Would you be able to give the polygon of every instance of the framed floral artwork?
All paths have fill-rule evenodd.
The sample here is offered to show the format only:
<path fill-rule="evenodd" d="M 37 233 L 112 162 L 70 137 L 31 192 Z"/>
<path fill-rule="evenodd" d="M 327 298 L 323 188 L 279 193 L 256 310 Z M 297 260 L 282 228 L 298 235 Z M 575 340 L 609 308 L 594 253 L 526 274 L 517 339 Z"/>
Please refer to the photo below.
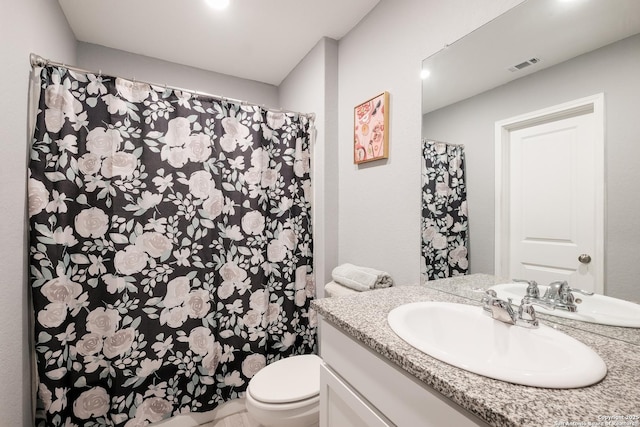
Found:
<path fill-rule="evenodd" d="M 388 158 L 388 131 L 389 113 L 388 109 L 389 99 L 389 92 L 384 92 L 356 106 L 354 110 L 354 163 L 357 164 L 382 159 Z"/>

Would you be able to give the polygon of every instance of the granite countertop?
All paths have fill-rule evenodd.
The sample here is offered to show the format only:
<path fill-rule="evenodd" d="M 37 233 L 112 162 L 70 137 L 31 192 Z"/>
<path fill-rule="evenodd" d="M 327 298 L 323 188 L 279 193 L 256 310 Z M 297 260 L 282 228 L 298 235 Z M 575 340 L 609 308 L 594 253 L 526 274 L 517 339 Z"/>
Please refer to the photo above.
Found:
<path fill-rule="evenodd" d="M 470 304 L 472 300 L 423 286 L 397 286 L 353 295 L 315 300 L 312 304 L 318 313 L 345 333 L 373 350 L 411 375 L 494 426 L 530 426 L 597 425 L 640 426 L 640 419 L 614 419 L 618 424 L 606 424 L 608 417 L 640 415 L 640 348 L 636 345 L 558 323 L 543 322 L 570 335 L 594 349 L 604 360 L 608 369 L 607 375 L 601 382 L 589 387 L 565 390 L 528 387 L 491 379 L 451 366 L 417 350 L 402 340 L 389 328 L 386 318 L 390 310 L 406 303 L 421 301 L 443 301 Z M 486 275 L 471 275 L 447 279 L 452 285 L 483 288 L 489 287 L 496 278 Z"/>

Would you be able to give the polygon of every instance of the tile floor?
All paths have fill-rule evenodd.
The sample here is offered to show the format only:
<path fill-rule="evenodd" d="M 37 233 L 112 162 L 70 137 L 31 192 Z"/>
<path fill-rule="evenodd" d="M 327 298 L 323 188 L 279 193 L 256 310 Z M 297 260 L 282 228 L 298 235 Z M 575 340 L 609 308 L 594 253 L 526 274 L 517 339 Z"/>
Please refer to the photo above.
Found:
<path fill-rule="evenodd" d="M 248 413 L 244 411 L 229 416 L 222 419 L 199 425 L 201 427 L 261 427 L 258 423 L 249 417 Z"/>

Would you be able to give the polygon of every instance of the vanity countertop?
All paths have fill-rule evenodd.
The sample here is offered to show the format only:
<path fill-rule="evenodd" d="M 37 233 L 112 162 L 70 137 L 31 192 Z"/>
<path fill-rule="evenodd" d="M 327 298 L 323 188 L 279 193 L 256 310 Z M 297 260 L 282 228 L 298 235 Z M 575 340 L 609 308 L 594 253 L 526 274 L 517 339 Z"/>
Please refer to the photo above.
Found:
<path fill-rule="evenodd" d="M 602 381 L 592 386 L 578 389 L 546 389 L 517 385 L 484 377 L 452 366 L 431 357 L 414 348 L 398 337 L 387 325 L 387 314 L 394 308 L 407 303 L 421 301 L 443 301 L 469 304 L 472 300 L 422 286 L 399 286 L 346 296 L 314 300 L 312 304 L 318 313 L 345 333 L 368 347 L 409 374 L 494 426 L 533 426 L 596 425 L 640 426 L 640 347 L 626 342 L 567 326 L 561 323 L 543 322 L 581 341 L 596 351 L 606 363 L 609 372 Z M 452 286 L 487 288 L 496 283 L 496 278 L 488 275 L 470 275 L 446 279 Z"/>

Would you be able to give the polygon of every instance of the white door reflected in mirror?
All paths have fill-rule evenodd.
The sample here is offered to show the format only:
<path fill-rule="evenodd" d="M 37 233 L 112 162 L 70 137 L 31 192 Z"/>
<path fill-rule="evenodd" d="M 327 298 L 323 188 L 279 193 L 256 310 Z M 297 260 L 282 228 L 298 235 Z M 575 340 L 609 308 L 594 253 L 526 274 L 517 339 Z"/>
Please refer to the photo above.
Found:
<path fill-rule="evenodd" d="M 566 280 L 574 288 L 603 293 L 604 213 L 604 160 L 603 115 L 603 95 L 601 94 L 500 121 L 496 125 L 496 214 L 496 270 L 501 277 L 520 278 L 545 283 Z M 595 254 L 593 263 L 589 254 Z"/>

